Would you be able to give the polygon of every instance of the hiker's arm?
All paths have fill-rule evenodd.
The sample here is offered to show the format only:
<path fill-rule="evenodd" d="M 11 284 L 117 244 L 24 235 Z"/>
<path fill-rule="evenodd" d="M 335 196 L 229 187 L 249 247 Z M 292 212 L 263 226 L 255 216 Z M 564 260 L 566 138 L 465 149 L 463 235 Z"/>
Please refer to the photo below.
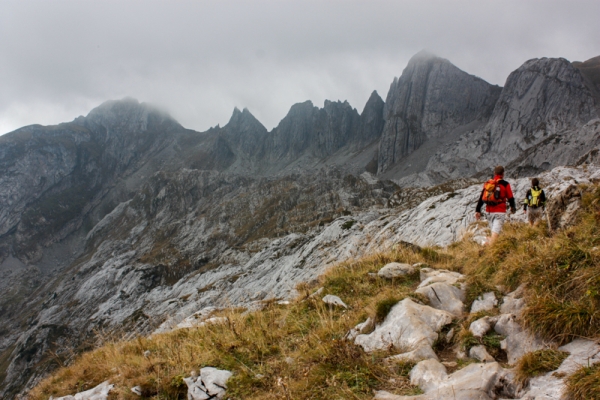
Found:
<path fill-rule="evenodd" d="M 483 193 L 485 189 L 483 189 L 479 196 L 478 202 L 476 208 L 476 213 L 475 211 L 476 217 L 476 219 L 480 219 L 481 209 L 484 203 L 482 199 Z"/>
<path fill-rule="evenodd" d="M 546 198 L 545 193 L 542 189 L 542 191 L 540 197 L 541 206 L 545 209 Z"/>
<path fill-rule="evenodd" d="M 507 187 L 507 195 L 511 211 L 514 214 L 516 211 L 516 206 L 514 198 L 510 184 L 508 184 Z"/>
<path fill-rule="evenodd" d="M 529 189 L 526 194 L 525 198 L 523 202 L 523 211 L 526 212 L 528 205 L 528 201 L 531 191 L 531 189 Z"/>

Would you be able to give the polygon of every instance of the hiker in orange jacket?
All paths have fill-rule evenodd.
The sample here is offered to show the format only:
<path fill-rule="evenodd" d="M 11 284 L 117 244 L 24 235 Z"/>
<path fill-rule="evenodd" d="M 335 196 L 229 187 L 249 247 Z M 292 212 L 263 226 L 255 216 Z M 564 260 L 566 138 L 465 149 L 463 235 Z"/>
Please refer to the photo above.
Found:
<path fill-rule="evenodd" d="M 516 211 L 516 207 L 514 198 L 510 184 L 503 179 L 504 175 L 504 166 L 497 166 L 494 170 L 494 178 L 485 183 L 476 208 L 475 217 L 478 221 L 481 217 L 481 209 L 484 204 L 486 205 L 487 218 L 492 233 L 488 244 L 492 244 L 496 240 L 500 233 L 506 217 L 507 207 L 507 200 L 513 215 Z"/>

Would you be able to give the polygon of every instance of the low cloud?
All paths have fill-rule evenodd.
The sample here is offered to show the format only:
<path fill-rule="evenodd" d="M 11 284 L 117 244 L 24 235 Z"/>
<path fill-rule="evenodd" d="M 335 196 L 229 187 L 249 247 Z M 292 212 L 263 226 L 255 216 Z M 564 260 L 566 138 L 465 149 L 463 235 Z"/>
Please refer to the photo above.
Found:
<path fill-rule="evenodd" d="M 528 59 L 543 56 L 582 60 L 598 55 L 600 2 L 594 1 L 477 2 L 473 1 L 352 1 L 189 1 L 167 2 L 146 0 L 121 2 L 39 1 L 4 1 L 0 7 L 0 82 L 0 134 L 32 123 L 53 124 L 71 120 L 107 100 L 129 96 L 164 107 L 184 126 L 201 131 L 227 122 L 234 107 L 247 107 L 269 130 L 277 125 L 294 103 L 310 100 L 321 107 L 325 99 L 347 101 L 360 112 L 372 91 L 376 89 L 384 99 L 394 77 L 399 76 L 412 55 L 423 49 L 447 58 L 460 68 L 492 83 L 502 85 L 509 73 Z"/>

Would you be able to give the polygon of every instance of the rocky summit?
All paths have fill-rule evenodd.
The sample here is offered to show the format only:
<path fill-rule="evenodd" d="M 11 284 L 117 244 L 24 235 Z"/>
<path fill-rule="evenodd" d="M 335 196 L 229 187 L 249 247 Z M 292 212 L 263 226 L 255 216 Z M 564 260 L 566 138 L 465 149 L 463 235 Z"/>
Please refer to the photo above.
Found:
<path fill-rule="evenodd" d="M 519 196 L 525 195 L 528 176 L 541 175 L 549 191 L 561 193 L 572 185 L 595 183 L 600 142 L 600 102 L 597 58 L 580 63 L 548 58 L 529 60 L 511 74 L 503 87 L 494 86 L 429 53 L 421 52 L 411 59 L 399 78 L 394 78 L 385 101 L 374 91 L 360 113 L 347 102 L 326 101 L 321 109 L 309 101 L 294 105 L 276 128 L 269 131 L 246 109 L 235 109 L 228 124 L 200 132 L 186 129 L 160 109 L 133 99 L 109 101 L 73 121 L 53 126 L 30 125 L 0 137 L 0 396 L 9 399 L 19 397 L 60 365 L 72 362 L 75 355 L 98 345 L 102 335 L 125 338 L 171 331 L 202 310 L 242 306 L 257 310 L 266 302 L 294 298 L 297 283 L 312 282 L 334 264 L 398 246 L 450 245 L 467 234 L 478 235 L 471 219 L 482 181 L 493 165 L 504 164 Z M 444 313 L 456 316 L 461 307 L 453 300 Z M 436 302 L 434 292 L 425 287 L 415 292 Z M 457 290 L 449 283 L 448 296 Z M 192 384 L 202 387 L 197 376 Z"/>

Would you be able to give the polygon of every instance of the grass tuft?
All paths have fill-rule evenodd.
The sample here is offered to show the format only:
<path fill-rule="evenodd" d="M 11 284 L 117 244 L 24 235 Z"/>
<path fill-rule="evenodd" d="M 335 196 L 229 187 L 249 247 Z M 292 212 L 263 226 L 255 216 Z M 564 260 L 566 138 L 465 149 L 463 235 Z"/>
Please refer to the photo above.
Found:
<path fill-rule="evenodd" d="M 515 367 L 516 378 L 519 383 L 524 384 L 531 378 L 557 369 L 566 358 L 568 357 L 569 353 L 552 349 L 544 349 L 528 353 L 521 357 Z"/>
<path fill-rule="evenodd" d="M 585 366 L 576 371 L 573 375 L 569 376 L 566 380 L 567 392 L 567 398 L 571 400 L 600 400 L 600 363 L 593 366 Z"/>
<path fill-rule="evenodd" d="M 375 317 L 376 323 L 380 323 L 384 321 L 385 318 L 389 313 L 393 306 L 397 304 L 400 300 L 397 296 L 393 296 L 391 297 L 385 298 L 381 300 L 376 303 L 376 312 Z"/>

